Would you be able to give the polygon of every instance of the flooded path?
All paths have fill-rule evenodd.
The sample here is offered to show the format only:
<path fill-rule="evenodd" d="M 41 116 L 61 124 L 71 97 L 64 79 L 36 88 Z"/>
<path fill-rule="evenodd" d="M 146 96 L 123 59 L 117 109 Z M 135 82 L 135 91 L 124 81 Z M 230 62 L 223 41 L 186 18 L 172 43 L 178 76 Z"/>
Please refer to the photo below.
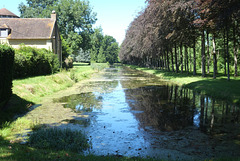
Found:
<path fill-rule="evenodd" d="M 92 149 L 87 153 L 99 155 L 122 155 L 132 157 L 136 156 L 145 157 L 154 157 L 163 159 L 180 160 L 191 160 L 195 159 L 200 160 L 208 158 L 229 157 L 240 156 L 240 108 L 220 100 L 200 95 L 190 90 L 179 87 L 161 80 L 154 76 L 138 71 L 127 68 L 118 67 L 120 68 L 110 68 L 88 81 L 68 91 L 56 96 L 30 112 L 27 117 L 43 124 L 48 124 L 64 128 L 69 128 L 84 131 L 91 141 L 92 145 Z"/>

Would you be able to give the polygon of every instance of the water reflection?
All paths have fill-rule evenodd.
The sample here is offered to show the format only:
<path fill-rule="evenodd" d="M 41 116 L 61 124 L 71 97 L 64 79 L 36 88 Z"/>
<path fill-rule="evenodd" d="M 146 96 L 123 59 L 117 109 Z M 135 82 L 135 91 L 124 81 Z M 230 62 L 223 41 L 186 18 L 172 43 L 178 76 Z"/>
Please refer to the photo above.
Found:
<path fill-rule="evenodd" d="M 146 86 L 148 87 L 143 87 L 135 89 L 129 89 L 125 90 L 126 98 L 131 110 L 137 111 L 144 111 L 143 113 L 139 113 L 135 114 L 136 117 L 139 121 L 141 128 L 149 127 L 149 126 L 153 127 L 162 131 L 170 131 L 183 129 L 185 127 L 193 125 L 194 110 L 191 105 L 191 100 L 185 95 L 180 96 L 178 92 L 183 92 L 176 86 Z M 131 100 L 130 102 L 127 100 Z"/>
<path fill-rule="evenodd" d="M 136 113 L 134 114 L 138 120 L 141 128 L 149 127 L 149 126 L 162 131 L 174 131 L 183 129 L 189 126 L 194 126 L 199 127 L 202 131 L 207 132 L 215 132 L 220 130 L 224 125 L 229 123 L 237 125 L 239 124 L 239 116 L 240 112 L 239 108 L 234 105 L 229 106 L 229 103 L 219 100 L 213 99 L 207 96 L 196 94 L 194 91 L 176 86 L 168 86 L 165 85 L 161 86 L 148 86 L 132 89 L 128 89 L 124 90 L 126 95 L 126 100 L 131 110 L 138 111 L 144 111 L 141 113 Z"/>
<path fill-rule="evenodd" d="M 92 92 L 73 95 L 55 100 L 62 103 L 66 108 L 70 108 L 79 113 L 89 115 L 86 120 L 80 116 L 71 120 L 63 120 L 69 124 L 74 124 L 75 129 L 84 126 L 84 130 L 92 140 L 93 146 L 91 153 L 100 155 L 119 154 L 130 156 L 144 156 L 159 157 L 167 159 L 181 159 L 185 160 L 211 158 L 215 156 L 228 156 L 231 151 L 231 156 L 239 156 L 240 146 L 240 129 L 239 125 L 240 109 L 236 106 L 222 100 L 218 100 L 214 98 L 199 94 L 191 90 L 170 84 L 165 81 L 160 81 L 157 77 L 134 70 L 126 68 L 122 68 L 114 69 L 110 68 L 105 70 L 101 77 L 88 84 Z"/>
<path fill-rule="evenodd" d="M 56 102 L 59 102 L 64 104 L 62 105 L 66 108 L 70 108 L 74 110 L 76 112 L 82 113 L 83 112 L 92 112 L 95 108 L 95 110 L 99 110 L 103 108 L 102 107 L 101 103 L 103 98 L 100 95 L 98 96 L 91 92 L 87 93 L 83 93 L 74 95 L 67 96 L 57 99 L 53 100 Z"/>

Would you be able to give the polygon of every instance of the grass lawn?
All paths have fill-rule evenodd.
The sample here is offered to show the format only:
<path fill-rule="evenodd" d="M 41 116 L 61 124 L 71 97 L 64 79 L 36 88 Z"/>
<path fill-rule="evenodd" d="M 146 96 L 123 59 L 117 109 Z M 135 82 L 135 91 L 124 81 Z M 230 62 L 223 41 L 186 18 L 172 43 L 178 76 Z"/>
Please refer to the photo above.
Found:
<path fill-rule="evenodd" d="M 211 96 L 213 96 L 220 99 L 225 99 L 240 105 L 240 77 L 234 77 L 232 76 L 230 81 L 227 81 L 227 77 L 219 74 L 216 79 L 213 79 L 211 73 L 204 78 L 199 75 L 193 76 L 192 73 L 186 74 L 188 73 L 177 73 L 160 70 L 145 68 L 131 65 L 127 65 L 128 67 L 146 72 L 152 74 L 153 74 L 163 79 L 171 81 L 181 86 L 184 86 L 188 88 L 193 89 L 204 94 Z"/>

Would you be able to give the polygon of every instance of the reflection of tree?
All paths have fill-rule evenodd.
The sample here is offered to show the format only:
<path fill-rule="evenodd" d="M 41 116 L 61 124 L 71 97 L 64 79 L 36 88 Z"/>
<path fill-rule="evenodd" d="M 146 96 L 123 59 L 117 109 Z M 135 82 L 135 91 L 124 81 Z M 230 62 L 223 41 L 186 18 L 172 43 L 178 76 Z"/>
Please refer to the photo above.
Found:
<path fill-rule="evenodd" d="M 95 90 L 101 93 L 110 93 L 118 86 L 118 82 L 117 80 L 115 81 L 98 81 L 90 83 L 89 85 L 91 85 L 95 87 Z"/>
<path fill-rule="evenodd" d="M 63 97 L 56 100 L 54 101 L 58 102 L 65 103 L 67 104 L 64 104 L 64 107 L 73 109 L 74 111 L 79 112 L 91 112 L 95 109 L 100 109 L 102 108 L 101 104 L 102 98 L 101 96 L 96 97 L 94 93 L 90 92 L 88 93 L 84 93 L 73 95 Z"/>
<path fill-rule="evenodd" d="M 237 123 L 239 124 L 240 110 L 239 108 L 233 105 L 230 106 L 229 104 L 221 100 L 217 100 L 207 96 L 198 94 L 190 90 L 176 86 L 148 86 L 140 88 L 130 89 L 125 90 L 126 99 L 132 111 L 143 111 L 142 113 L 134 112 L 136 117 L 140 124 L 140 127 L 144 128 L 147 126 L 152 126 L 159 129 L 163 131 L 179 130 L 185 127 L 193 125 L 194 120 L 193 118 L 198 115 L 200 129 L 207 132 L 215 133 L 225 129 L 227 125 Z"/>
<path fill-rule="evenodd" d="M 135 113 L 136 117 L 139 121 L 142 128 L 144 128 L 147 126 L 153 126 L 163 131 L 167 131 L 178 130 L 193 124 L 193 111 L 190 106 L 190 99 L 186 97 L 188 92 L 188 91 L 181 89 L 179 91 L 177 86 L 149 86 L 141 88 L 125 90 L 127 100 L 133 100 L 128 102 L 131 110 L 144 111 L 143 113 Z"/>

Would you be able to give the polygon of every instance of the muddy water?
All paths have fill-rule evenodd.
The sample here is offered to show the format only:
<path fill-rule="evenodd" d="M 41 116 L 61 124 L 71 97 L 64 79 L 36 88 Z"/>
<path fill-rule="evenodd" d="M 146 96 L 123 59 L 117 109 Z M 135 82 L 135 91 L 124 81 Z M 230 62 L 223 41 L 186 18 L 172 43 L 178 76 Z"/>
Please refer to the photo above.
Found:
<path fill-rule="evenodd" d="M 91 141 L 92 145 L 92 149 L 86 153 L 101 155 L 116 155 L 148 157 L 154 157 L 163 159 L 180 160 L 190 160 L 195 159 L 200 160 L 208 158 L 228 157 L 240 156 L 240 108 L 220 100 L 200 95 L 194 92 L 160 80 L 156 77 L 138 71 L 120 67 L 107 69 L 101 74 L 95 77 L 78 88 L 71 95 L 71 92 L 63 97 L 53 99 L 52 106 L 55 110 L 64 111 L 64 113 L 54 116 L 53 111 L 51 117 L 46 116 L 47 110 L 44 111 L 40 118 L 44 122 L 64 128 L 70 128 L 84 131 Z M 46 122 L 47 118 L 51 119 L 52 117 L 58 117 L 53 121 Z M 36 118 L 34 111 L 28 116 Z M 41 113 L 41 107 L 37 114 Z"/>

